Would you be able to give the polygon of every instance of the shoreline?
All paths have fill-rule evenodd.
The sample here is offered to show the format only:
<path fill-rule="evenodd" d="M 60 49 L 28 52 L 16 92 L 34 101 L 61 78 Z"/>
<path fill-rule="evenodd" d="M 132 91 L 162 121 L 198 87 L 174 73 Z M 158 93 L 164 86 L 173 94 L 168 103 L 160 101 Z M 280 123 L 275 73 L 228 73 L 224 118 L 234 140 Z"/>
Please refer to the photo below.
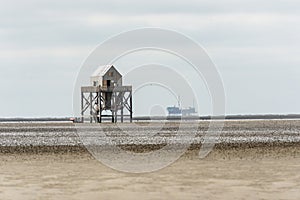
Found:
<path fill-rule="evenodd" d="M 205 116 L 196 116 L 192 115 L 188 116 L 178 116 L 174 115 L 168 116 L 139 116 L 133 117 L 134 122 L 135 121 L 161 121 L 165 120 L 169 121 L 188 120 L 194 121 L 195 120 L 206 120 L 204 121 L 211 120 L 268 120 L 277 119 L 281 120 L 290 119 L 300 119 L 300 114 L 245 114 L 240 114 L 242 115 L 237 114 L 236 115 L 214 116 L 207 115 Z M 73 122 L 71 119 L 81 118 L 79 117 L 40 117 L 35 118 L 33 117 L 0 117 L 0 123 L 4 122 Z"/>

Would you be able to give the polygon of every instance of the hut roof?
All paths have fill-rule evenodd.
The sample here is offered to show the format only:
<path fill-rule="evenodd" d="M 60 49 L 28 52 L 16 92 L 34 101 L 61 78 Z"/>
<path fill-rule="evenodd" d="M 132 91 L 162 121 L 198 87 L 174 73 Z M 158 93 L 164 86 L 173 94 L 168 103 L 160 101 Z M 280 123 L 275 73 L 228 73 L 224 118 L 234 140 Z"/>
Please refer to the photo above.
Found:
<path fill-rule="evenodd" d="M 112 66 L 115 70 L 116 71 L 120 74 L 113 65 L 102 65 L 104 66 L 99 66 L 96 71 L 92 74 L 92 77 L 100 76 L 104 76 L 109 70 Z"/>

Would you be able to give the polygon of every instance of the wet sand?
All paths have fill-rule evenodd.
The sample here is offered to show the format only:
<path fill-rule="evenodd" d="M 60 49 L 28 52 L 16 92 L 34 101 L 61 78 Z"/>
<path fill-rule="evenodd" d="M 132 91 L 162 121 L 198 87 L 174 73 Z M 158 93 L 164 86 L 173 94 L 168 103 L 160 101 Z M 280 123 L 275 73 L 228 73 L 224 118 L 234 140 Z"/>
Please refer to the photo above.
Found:
<path fill-rule="evenodd" d="M 197 157 L 200 144 L 194 144 L 181 158 L 171 165 L 161 170 L 152 173 L 136 174 L 124 173 L 113 170 L 105 166 L 92 157 L 86 149 L 78 143 L 70 145 L 20 146 L 3 145 L 0 149 L 0 199 L 172 199 L 299 199 L 300 191 L 300 145 L 298 141 L 300 121 L 295 120 L 291 121 L 274 121 L 228 122 L 224 128 L 225 136 L 235 137 L 243 135 L 269 138 L 265 140 L 238 142 L 221 140 L 204 160 Z M 5 127 L 16 127 L 12 125 L 2 125 L 0 129 L 2 135 L 6 135 L 7 144 L 11 142 L 9 133 L 13 134 L 26 135 L 26 128 L 19 132 Z M 290 135 L 287 140 L 278 140 L 278 138 L 284 138 L 283 135 Z M 68 132 L 65 125 L 60 125 L 64 133 Z M 20 138 L 17 142 L 23 142 Z"/>

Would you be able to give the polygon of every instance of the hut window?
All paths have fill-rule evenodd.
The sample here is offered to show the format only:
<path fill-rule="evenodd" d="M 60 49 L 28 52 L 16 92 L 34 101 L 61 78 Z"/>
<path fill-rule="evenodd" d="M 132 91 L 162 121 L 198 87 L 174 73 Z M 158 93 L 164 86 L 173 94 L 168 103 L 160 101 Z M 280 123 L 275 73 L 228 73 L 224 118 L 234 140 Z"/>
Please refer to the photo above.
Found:
<path fill-rule="evenodd" d="M 97 81 L 93 81 L 93 86 L 97 86 Z"/>
<path fill-rule="evenodd" d="M 113 72 L 109 72 L 109 74 L 107 74 L 111 77 L 113 77 Z"/>

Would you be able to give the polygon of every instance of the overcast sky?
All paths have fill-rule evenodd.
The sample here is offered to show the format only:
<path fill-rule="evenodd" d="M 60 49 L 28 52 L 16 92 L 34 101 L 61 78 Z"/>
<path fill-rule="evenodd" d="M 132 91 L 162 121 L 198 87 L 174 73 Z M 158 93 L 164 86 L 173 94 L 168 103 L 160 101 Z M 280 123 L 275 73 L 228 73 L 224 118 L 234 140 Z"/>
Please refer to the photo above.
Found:
<path fill-rule="evenodd" d="M 67 116 L 73 115 L 72 100 L 73 86 L 78 72 L 83 61 L 96 46 L 108 38 L 121 32 L 142 27 L 159 27 L 175 30 L 192 38 L 204 47 L 219 70 L 223 80 L 227 97 L 226 108 L 226 114 L 300 113 L 300 55 L 300 0 L 226 0 L 220 1 L 204 0 L 166 1 L 156 0 L 149 1 L 133 0 L 120 1 L 82 0 L 1 0 L 0 15 L 0 89 L 1 93 L 0 106 L 0 117 L 18 117 Z M 210 114 L 207 110 L 199 114 Z"/>

